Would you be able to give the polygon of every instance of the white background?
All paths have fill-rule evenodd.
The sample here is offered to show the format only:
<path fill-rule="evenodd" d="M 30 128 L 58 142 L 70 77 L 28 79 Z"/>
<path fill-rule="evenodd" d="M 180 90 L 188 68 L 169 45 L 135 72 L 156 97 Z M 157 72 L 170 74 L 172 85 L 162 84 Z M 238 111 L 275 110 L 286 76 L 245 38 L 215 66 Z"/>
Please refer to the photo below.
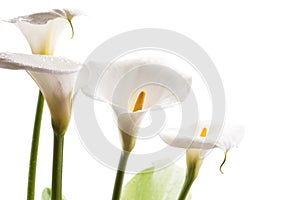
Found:
<path fill-rule="evenodd" d="M 227 121 L 244 125 L 246 129 L 246 135 L 240 147 L 231 151 L 224 169 L 225 174 L 221 175 L 218 170 L 222 155 L 221 151 L 214 151 L 205 161 L 198 178 L 192 188 L 193 199 L 299 199 L 300 162 L 298 152 L 300 137 L 299 129 L 300 111 L 299 79 L 300 29 L 300 6 L 298 1 L 274 1 L 261 0 L 243 1 L 239 0 L 217 1 L 158 1 L 113 1 L 98 3 L 84 1 L 78 2 L 42 1 L 36 2 L 24 1 L 16 2 L 8 1 L 0 6 L 0 18 L 9 18 L 37 11 L 63 7 L 83 9 L 87 16 L 74 19 L 75 38 L 71 41 L 69 28 L 64 32 L 56 48 L 56 55 L 66 56 L 83 62 L 88 54 L 103 41 L 119 33 L 139 28 L 162 28 L 180 32 L 200 44 L 213 60 L 222 78 L 227 98 Z M 0 178 L 0 199 L 26 199 L 29 154 L 38 88 L 25 72 L 0 69 Z M 114 181 L 115 171 L 107 168 L 96 161 L 86 152 L 79 139 L 73 121 L 66 135 L 65 144 L 64 181 L 63 192 L 68 199 L 110 199 Z M 36 195 L 39 200 L 42 189 L 51 185 L 52 146 L 52 135 L 49 112 L 45 106 L 39 153 Z M 2 22 L 0 26 L 0 51 L 31 53 L 26 41 L 16 27 Z M 184 158 L 178 163 L 184 168 Z M 132 176 L 125 176 L 127 181 Z"/>

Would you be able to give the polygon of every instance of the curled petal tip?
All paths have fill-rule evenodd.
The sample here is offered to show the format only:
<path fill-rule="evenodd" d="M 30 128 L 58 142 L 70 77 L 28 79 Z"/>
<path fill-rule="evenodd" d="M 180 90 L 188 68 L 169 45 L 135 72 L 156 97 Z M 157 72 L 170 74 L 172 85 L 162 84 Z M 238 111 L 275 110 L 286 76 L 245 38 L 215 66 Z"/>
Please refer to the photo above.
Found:
<path fill-rule="evenodd" d="M 71 20 L 68 20 L 69 23 L 71 28 L 72 34 L 71 35 L 71 39 L 75 38 L 74 37 L 74 28 Z"/>
<path fill-rule="evenodd" d="M 228 151 L 226 151 L 224 155 L 224 157 L 223 161 L 220 166 L 219 169 L 219 171 L 222 173 L 220 174 L 224 174 L 223 170 L 222 169 L 222 168 L 226 161 L 227 157 L 227 155 Z"/>

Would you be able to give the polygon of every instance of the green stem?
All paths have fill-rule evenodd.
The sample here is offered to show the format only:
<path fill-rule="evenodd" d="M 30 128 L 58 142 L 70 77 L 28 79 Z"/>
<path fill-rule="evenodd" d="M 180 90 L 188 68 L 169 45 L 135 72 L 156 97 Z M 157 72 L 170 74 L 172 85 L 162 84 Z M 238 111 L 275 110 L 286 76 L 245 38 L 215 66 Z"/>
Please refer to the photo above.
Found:
<path fill-rule="evenodd" d="M 40 129 L 41 125 L 42 117 L 44 102 L 44 98 L 41 92 L 39 92 L 38 100 L 37 104 L 36 111 L 34 126 L 32 139 L 31 150 L 30 159 L 29 170 L 28 181 L 27 196 L 27 200 L 34 200 L 35 196 L 35 188 L 36 170 L 37 162 L 38 150 L 40 133 Z"/>
<path fill-rule="evenodd" d="M 195 179 L 196 178 L 194 178 L 191 176 L 187 175 L 185 179 L 185 181 L 183 185 L 182 189 L 178 198 L 178 200 L 185 200 L 188 194 L 193 183 Z"/>
<path fill-rule="evenodd" d="M 63 156 L 64 138 L 64 134 L 54 133 L 54 140 L 53 159 L 52 178 L 52 186 L 51 199 L 54 200 L 62 200 L 62 178 L 63 160 Z"/>
<path fill-rule="evenodd" d="M 130 153 L 131 152 L 123 151 L 122 151 L 119 162 L 118 170 L 116 175 L 114 187 L 113 193 L 112 200 L 119 200 L 121 196 L 122 188 L 124 177 L 126 167 L 127 163 Z"/>

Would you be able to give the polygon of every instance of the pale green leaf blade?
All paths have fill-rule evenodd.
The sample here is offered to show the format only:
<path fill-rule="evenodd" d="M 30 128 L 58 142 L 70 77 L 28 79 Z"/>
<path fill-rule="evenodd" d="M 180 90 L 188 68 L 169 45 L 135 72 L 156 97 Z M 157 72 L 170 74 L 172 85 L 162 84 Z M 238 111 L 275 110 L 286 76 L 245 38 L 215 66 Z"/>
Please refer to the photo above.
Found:
<path fill-rule="evenodd" d="M 42 200 L 51 200 L 51 189 L 49 188 L 45 188 L 42 193 Z"/>
<path fill-rule="evenodd" d="M 42 193 L 42 200 L 51 200 L 51 189 L 49 188 L 45 188 Z M 67 200 L 66 199 L 63 195 L 63 200 Z"/>
<path fill-rule="evenodd" d="M 155 171 L 155 167 L 148 168 L 142 171 L 132 178 L 126 185 L 123 190 L 122 196 L 121 200 L 176 200 L 179 194 L 183 184 L 185 176 L 185 170 L 175 165 L 172 165 L 168 167 L 157 171 Z M 190 195 L 189 197 L 186 199 L 190 199 Z"/>

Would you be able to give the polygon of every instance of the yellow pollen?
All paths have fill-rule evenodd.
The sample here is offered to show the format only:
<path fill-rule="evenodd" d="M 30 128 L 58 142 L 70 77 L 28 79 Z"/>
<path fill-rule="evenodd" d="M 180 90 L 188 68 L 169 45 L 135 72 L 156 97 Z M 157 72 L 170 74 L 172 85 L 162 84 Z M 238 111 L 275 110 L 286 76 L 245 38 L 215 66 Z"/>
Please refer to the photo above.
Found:
<path fill-rule="evenodd" d="M 141 91 L 138 96 L 133 109 L 133 112 L 135 112 L 143 109 L 143 105 L 145 100 L 146 94 L 146 92 L 142 91 Z"/>
<path fill-rule="evenodd" d="M 200 137 L 206 137 L 207 132 L 207 128 L 203 128 L 200 134 Z"/>

